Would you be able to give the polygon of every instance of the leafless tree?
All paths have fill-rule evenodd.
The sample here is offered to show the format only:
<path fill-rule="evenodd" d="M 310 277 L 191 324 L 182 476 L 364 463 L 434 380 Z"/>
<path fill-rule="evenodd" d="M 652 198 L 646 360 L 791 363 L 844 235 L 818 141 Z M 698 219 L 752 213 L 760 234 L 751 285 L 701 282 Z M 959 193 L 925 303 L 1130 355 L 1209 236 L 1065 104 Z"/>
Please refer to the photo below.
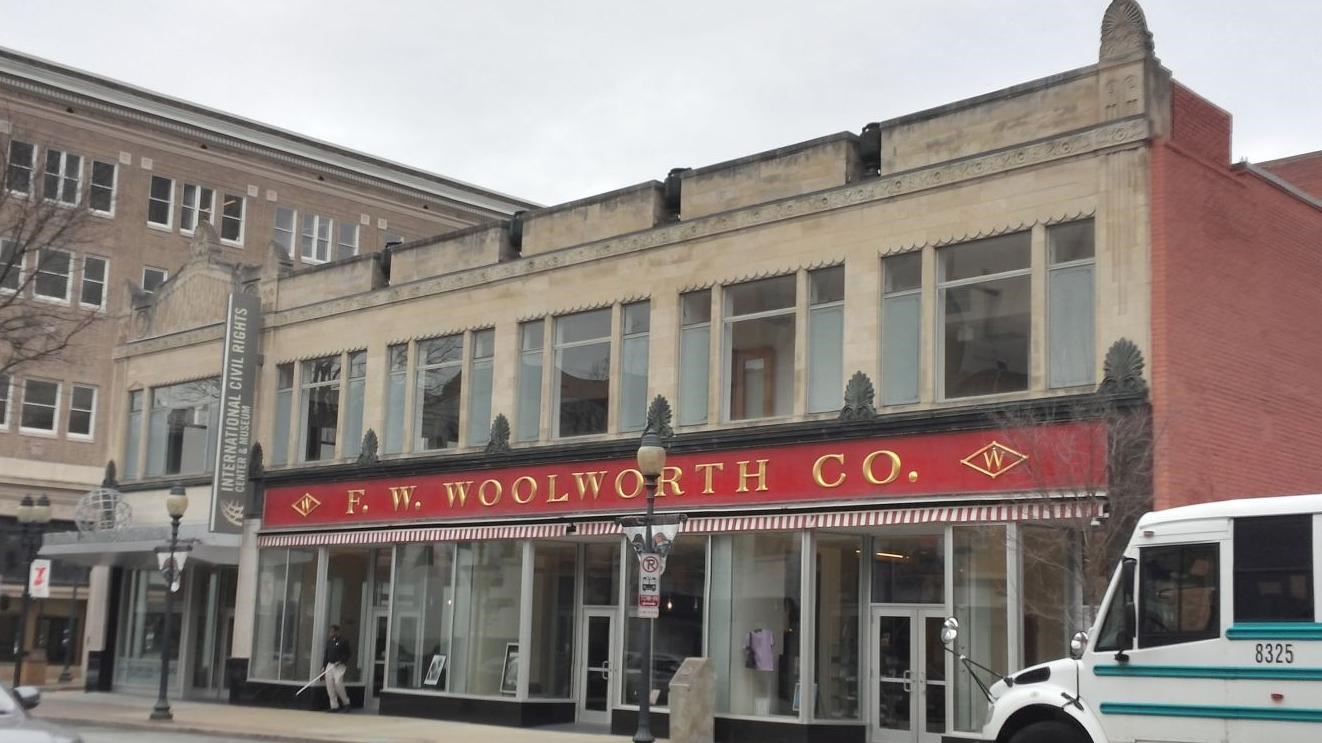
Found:
<path fill-rule="evenodd" d="M 1031 454 L 1021 466 L 1027 468 L 1036 484 L 1028 495 L 1031 503 L 1051 512 L 1052 518 L 1026 522 L 1022 531 L 1023 598 L 1025 615 L 1049 627 L 1042 632 L 1058 637 L 1084 627 L 1104 595 L 1113 572 L 1139 518 L 1152 508 L 1152 477 L 1154 437 L 1149 406 L 1144 395 L 1095 393 L 1071 398 L 1053 405 L 1029 404 L 994 413 L 1001 437 L 1013 449 Z M 1096 424 L 1096 435 L 1062 436 L 1048 424 L 1068 421 Z M 1074 608 L 1081 605 L 1086 616 L 1075 616 Z"/>
<path fill-rule="evenodd" d="M 82 265 L 77 259 L 102 231 L 100 220 L 89 212 L 91 193 L 88 162 L 80 158 L 77 178 L 68 177 L 74 170 L 60 151 L 6 136 L 0 138 L 0 288 L 0 375 L 10 375 L 22 368 L 47 361 L 68 361 L 77 339 L 105 315 L 95 307 L 84 306 L 80 280 Z M 63 282 L 67 301 L 51 301 L 46 298 Z M 109 289 L 103 275 L 101 304 L 105 306 Z"/>

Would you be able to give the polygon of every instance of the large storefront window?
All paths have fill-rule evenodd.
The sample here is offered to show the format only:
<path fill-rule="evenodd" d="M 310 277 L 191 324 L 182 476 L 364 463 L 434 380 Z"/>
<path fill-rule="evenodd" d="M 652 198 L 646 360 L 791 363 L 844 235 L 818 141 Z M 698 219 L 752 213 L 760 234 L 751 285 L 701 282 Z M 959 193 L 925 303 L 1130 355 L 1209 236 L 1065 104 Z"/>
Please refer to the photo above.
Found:
<path fill-rule="evenodd" d="M 1019 531 L 1021 536 L 1024 658 L 1024 667 L 1063 657 L 1069 652 L 1067 640 L 1074 625 L 1075 595 L 1071 571 L 1073 550 L 1070 531 L 1066 529 L 1024 526 Z"/>
<path fill-rule="evenodd" d="M 871 602 L 887 604 L 943 604 L 945 600 L 944 589 L 945 561 L 943 536 L 935 535 L 881 535 L 874 540 Z"/>
<path fill-rule="evenodd" d="M 418 342 L 418 350 L 414 407 L 415 452 L 456 446 L 458 442 L 462 376 L 463 335 L 455 335 Z"/>
<path fill-rule="evenodd" d="M 609 406 L 609 385 L 611 342 L 611 309 L 603 309 L 556 318 L 555 357 L 557 434 L 562 437 L 606 432 Z"/>
<path fill-rule="evenodd" d="M 535 544 L 532 614 L 534 619 L 529 656 L 529 697 L 568 698 L 572 695 L 572 674 L 574 654 L 575 619 L 575 578 L 577 563 L 577 547 L 573 544 Z"/>
<path fill-rule="evenodd" d="M 953 603 L 954 615 L 960 623 L 959 639 L 961 652 L 987 666 L 996 669 L 1008 669 L 1008 627 L 1006 551 L 1006 528 L 1002 525 L 971 527 L 957 527 L 953 529 Z M 987 704 L 985 698 L 965 668 L 957 666 L 955 681 L 955 731 L 977 731 L 986 721 Z"/>
<path fill-rule="evenodd" d="M 212 469 L 218 427 L 212 421 L 219 404 L 219 379 L 213 378 L 153 389 L 148 438 L 147 476 L 152 476 L 205 473 Z"/>
<path fill-rule="evenodd" d="M 816 573 L 817 585 L 816 608 L 817 635 L 816 640 L 816 695 L 815 714 L 818 719 L 843 720 L 858 720 L 860 683 L 859 672 L 860 589 L 861 555 L 864 539 L 857 536 L 818 534 L 816 541 Z"/>
<path fill-rule="evenodd" d="M 448 689 L 450 639 L 453 616 L 453 594 L 454 544 L 408 544 L 398 547 L 395 574 L 392 638 L 393 642 L 387 675 L 388 687 L 442 691 Z"/>
<path fill-rule="evenodd" d="M 484 542 L 459 545 L 457 556 L 458 563 L 452 648 L 453 652 L 450 692 L 479 695 L 515 695 L 520 657 L 518 644 L 523 553 L 522 544 L 517 542 Z"/>
<path fill-rule="evenodd" d="M 268 549 L 260 551 L 257 600 L 250 674 L 253 678 L 279 680 L 305 680 L 312 677 L 311 668 L 314 645 L 313 639 L 318 554 L 316 550 Z"/>
<path fill-rule="evenodd" d="M 340 398 L 341 356 L 330 356 L 302 363 L 302 395 L 301 448 L 303 461 L 313 462 L 334 459 L 336 447 Z"/>
<path fill-rule="evenodd" d="M 725 348 L 728 355 L 726 411 L 729 421 L 787 415 L 792 412 L 794 393 L 796 276 L 788 275 L 730 286 L 725 288 Z"/>
<path fill-rule="evenodd" d="M 715 668 L 718 712 L 757 716 L 798 714 L 794 692 L 799 683 L 801 584 L 801 534 L 796 532 L 721 536 L 712 537 L 710 654 Z"/>
<path fill-rule="evenodd" d="M 942 319 L 943 391 L 946 399 L 1027 390 L 1028 380 L 1031 306 L 1030 297 L 1030 233 L 1022 232 L 962 244 L 941 249 L 938 254 L 940 266 Z"/>
<path fill-rule="evenodd" d="M 653 669 L 653 691 L 658 705 L 668 705 L 669 682 L 685 658 L 701 656 L 703 652 L 703 628 L 707 541 L 699 537 L 681 536 L 673 545 L 660 586 L 660 617 L 653 621 L 652 651 Z M 625 677 L 622 686 L 622 700 L 624 704 L 638 705 L 642 686 L 640 640 L 648 628 L 648 621 L 636 617 L 638 573 L 637 559 L 628 559 L 629 573 L 626 581 L 629 589 L 626 604 L 628 615 L 625 643 Z"/>
<path fill-rule="evenodd" d="M 165 581 L 158 570 L 133 570 L 125 572 L 123 586 L 123 602 L 120 637 L 115 666 L 115 680 L 117 684 L 150 686 L 159 682 L 161 647 L 166 642 L 164 633 L 165 607 Z M 172 631 L 168 643 L 168 653 L 172 677 L 177 663 L 182 621 L 181 617 L 182 601 L 175 601 L 173 609 Z"/>

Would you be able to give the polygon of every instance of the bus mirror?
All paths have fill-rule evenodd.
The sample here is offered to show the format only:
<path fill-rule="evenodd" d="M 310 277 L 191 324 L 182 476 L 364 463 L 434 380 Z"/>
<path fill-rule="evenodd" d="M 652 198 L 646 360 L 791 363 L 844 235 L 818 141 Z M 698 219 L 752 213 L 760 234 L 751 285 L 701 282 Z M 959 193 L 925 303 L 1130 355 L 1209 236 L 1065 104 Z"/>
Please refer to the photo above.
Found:
<path fill-rule="evenodd" d="M 1136 610 L 1134 584 L 1137 561 L 1132 558 L 1124 558 L 1122 562 L 1121 585 L 1121 593 L 1119 597 L 1123 607 L 1123 627 L 1120 639 L 1120 647 L 1115 656 L 1115 660 L 1122 663 L 1128 662 L 1129 658 L 1126 650 L 1132 646 L 1136 633 Z"/>
<path fill-rule="evenodd" d="M 944 644 L 953 645 L 958 636 L 958 632 L 959 624 L 956 618 L 952 616 L 947 618 L 944 622 L 941 632 L 941 640 Z"/>
<path fill-rule="evenodd" d="M 1070 657 L 1076 660 L 1081 658 L 1088 644 L 1088 633 L 1081 631 L 1074 634 L 1070 642 Z"/>

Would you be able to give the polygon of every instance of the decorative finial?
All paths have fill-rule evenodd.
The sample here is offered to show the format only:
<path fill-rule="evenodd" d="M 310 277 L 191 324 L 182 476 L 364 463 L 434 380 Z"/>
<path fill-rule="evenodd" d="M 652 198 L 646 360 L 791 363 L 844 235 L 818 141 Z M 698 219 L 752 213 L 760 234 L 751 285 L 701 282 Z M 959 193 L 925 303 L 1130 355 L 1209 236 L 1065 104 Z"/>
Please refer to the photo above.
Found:
<path fill-rule="evenodd" d="M 1104 14 L 1101 28 L 1100 61 L 1105 63 L 1152 55 L 1154 51 L 1153 37 L 1148 28 L 1143 10 L 1136 0 L 1112 0 Z"/>
<path fill-rule="evenodd" d="M 373 429 L 369 428 L 363 435 L 360 451 L 355 462 L 360 465 L 370 465 L 379 462 L 378 447 L 379 449 L 378 439 Z"/>
<path fill-rule="evenodd" d="M 658 394 L 649 405 L 647 416 L 646 428 L 652 429 L 662 441 L 663 445 L 668 444 L 674 433 L 671 423 L 672 419 L 672 411 L 667 399 L 662 395 Z"/>
<path fill-rule="evenodd" d="M 498 414 L 493 420 L 490 431 L 490 435 L 485 448 L 486 454 L 498 454 L 510 452 L 510 443 L 511 430 L 509 422 L 504 414 Z"/>
<path fill-rule="evenodd" d="M 839 420 L 844 421 L 867 420 L 877 415 L 874 403 L 875 391 L 870 378 L 860 369 L 850 379 L 846 387 L 844 396 L 845 406 L 840 410 Z"/>
<path fill-rule="evenodd" d="M 107 462 L 101 487 L 109 489 L 119 489 L 119 484 L 117 481 L 117 474 L 116 465 L 113 459 Z"/>
<path fill-rule="evenodd" d="M 254 442 L 250 448 L 250 452 L 248 470 L 248 476 L 249 480 L 261 480 L 264 474 L 264 454 L 262 446 L 259 442 Z"/>
<path fill-rule="evenodd" d="M 1143 377 L 1145 365 L 1141 352 L 1135 343 L 1128 339 L 1122 338 L 1113 343 L 1107 352 L 1104 360 L 1103 375 L 1098 391 L 1104 393 L 1147 393 L 1148 387 Z"/>

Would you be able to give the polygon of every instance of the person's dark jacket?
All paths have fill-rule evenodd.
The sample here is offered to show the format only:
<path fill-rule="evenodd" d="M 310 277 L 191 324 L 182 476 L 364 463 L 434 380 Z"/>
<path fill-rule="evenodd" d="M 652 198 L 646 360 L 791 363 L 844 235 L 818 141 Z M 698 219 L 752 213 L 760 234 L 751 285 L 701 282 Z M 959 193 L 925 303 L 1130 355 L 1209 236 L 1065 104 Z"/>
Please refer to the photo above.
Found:
<path fill-rule="evenodd" d="M 347 664 L 350 659 L 352 654 L 350 645 L 343 637 L 333 636 L 327 640 L 325 648 L 324 659 L 326 663 L 332 663 Z"/>

